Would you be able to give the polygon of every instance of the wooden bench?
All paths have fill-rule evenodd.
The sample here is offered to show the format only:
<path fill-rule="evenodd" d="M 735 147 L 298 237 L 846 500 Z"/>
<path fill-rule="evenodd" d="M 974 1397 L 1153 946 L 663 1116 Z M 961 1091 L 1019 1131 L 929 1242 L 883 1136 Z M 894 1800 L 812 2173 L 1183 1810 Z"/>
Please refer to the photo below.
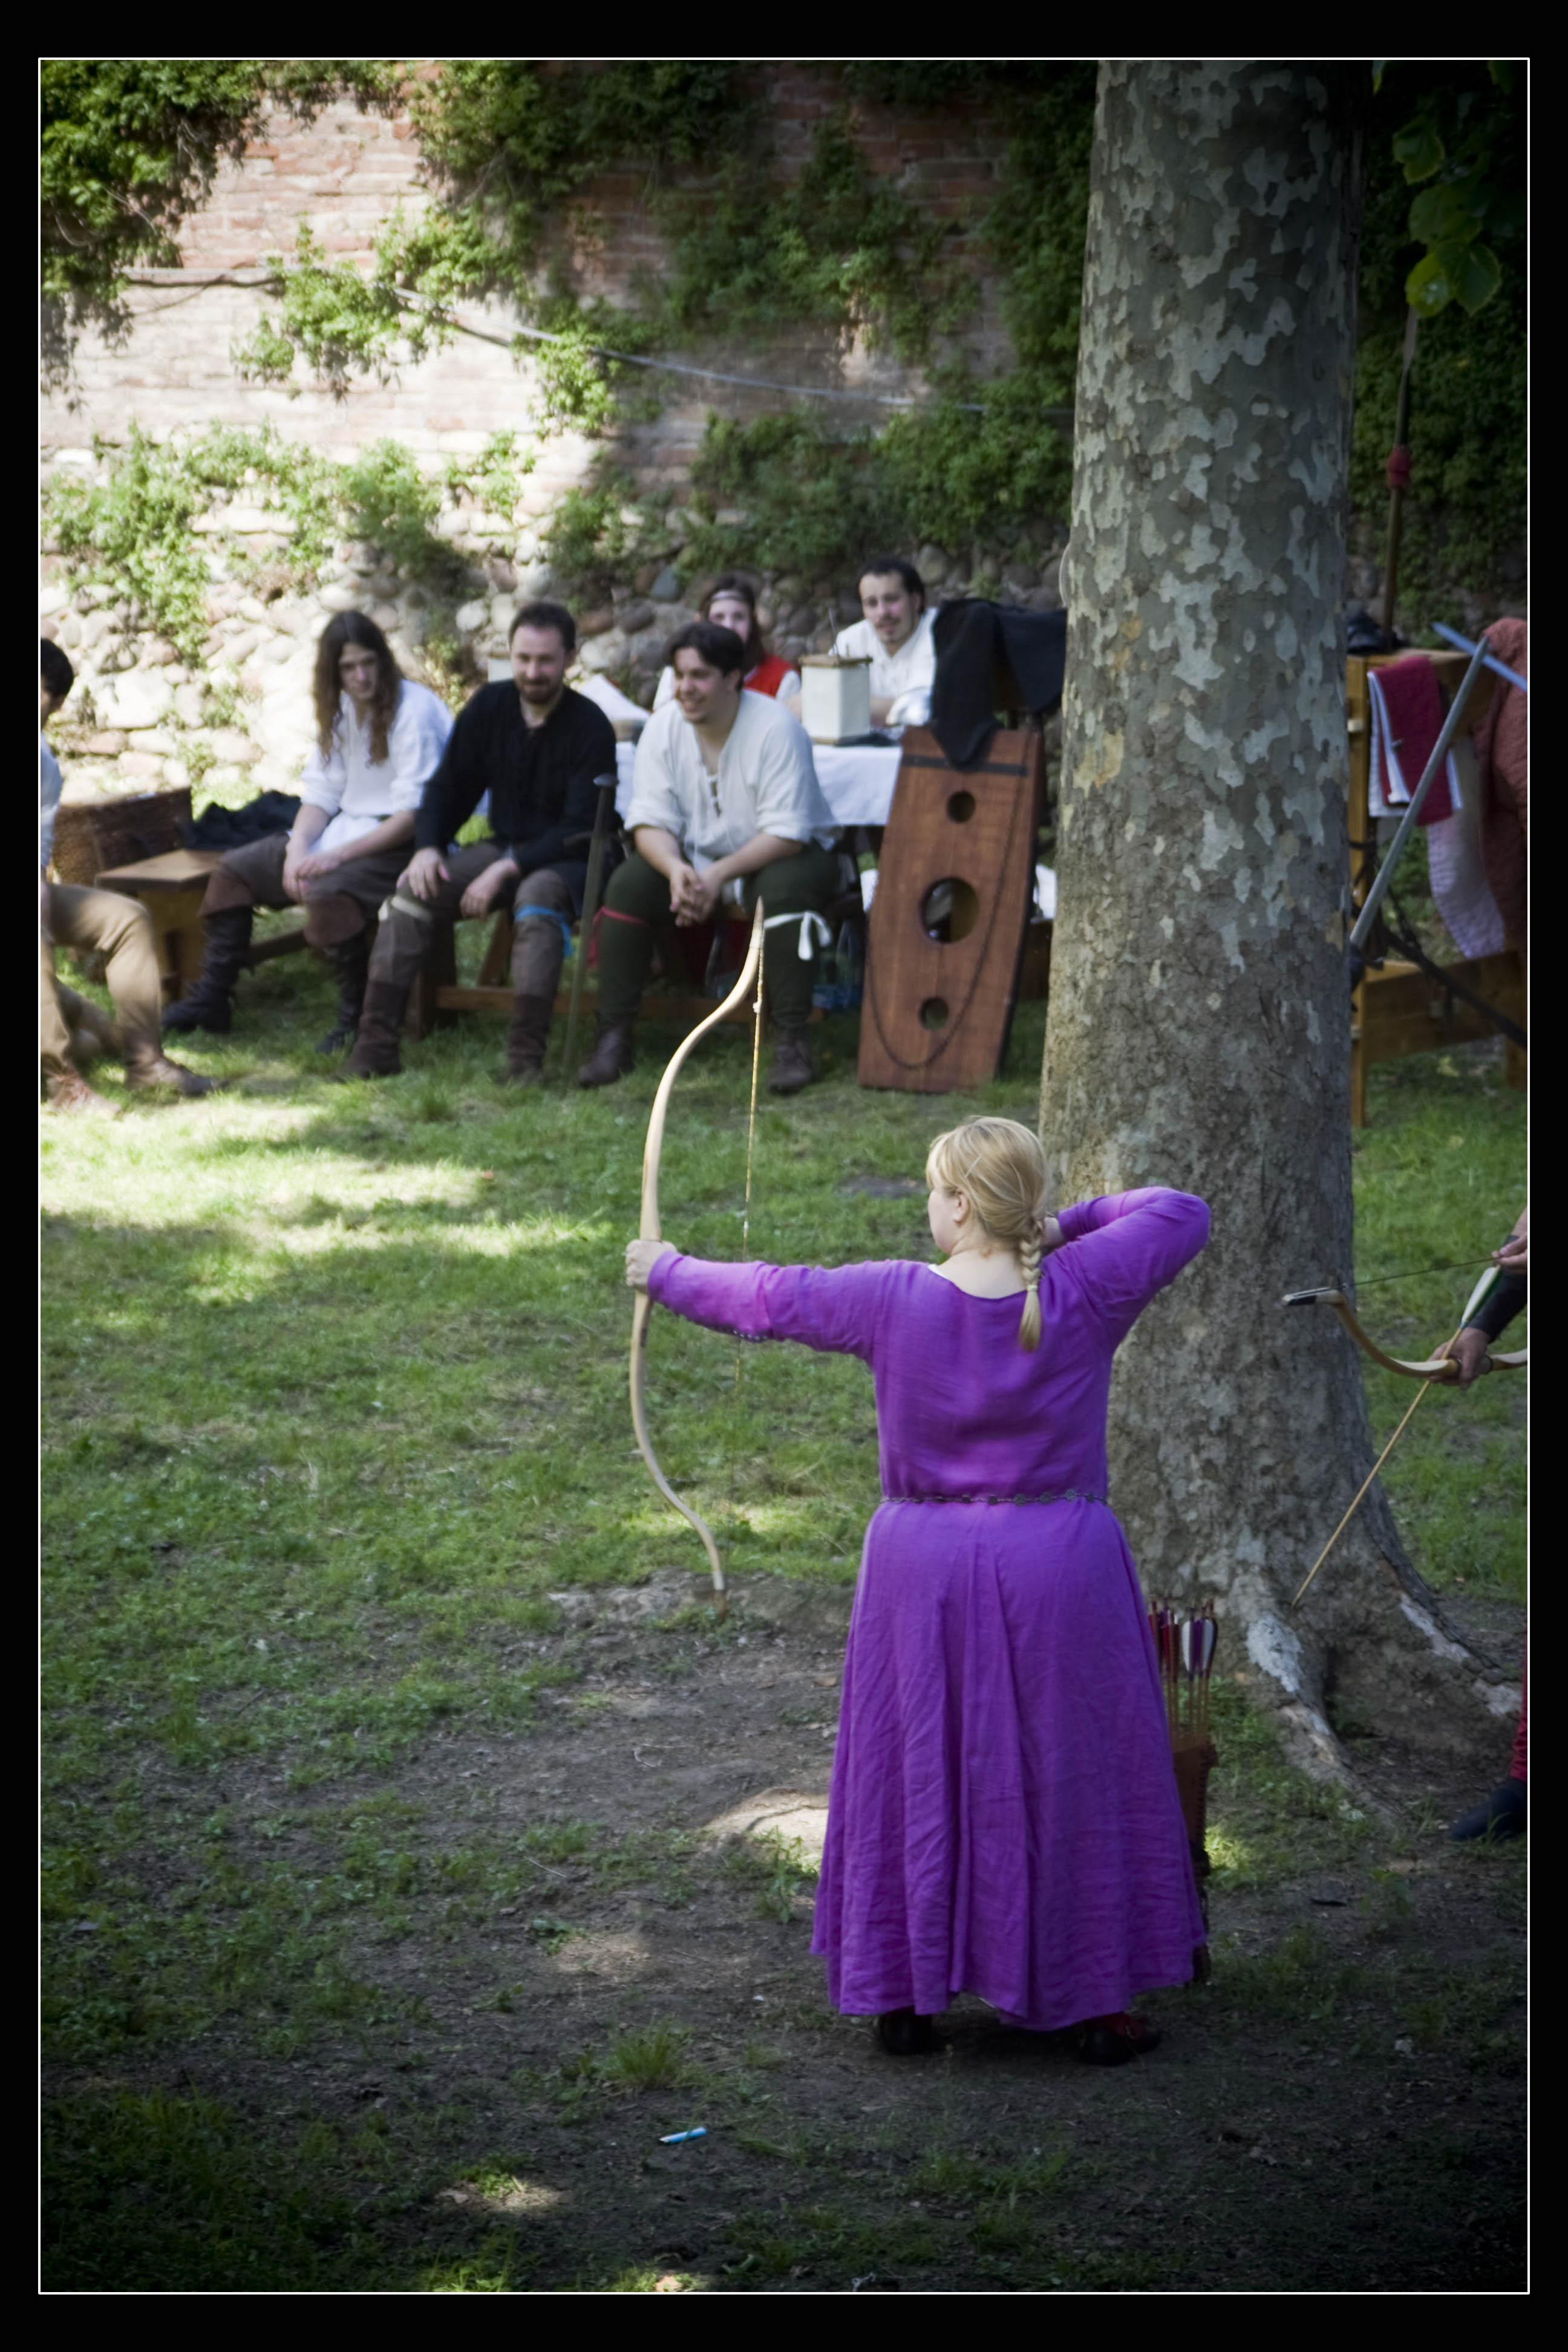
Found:
<path fill-rule="evenodd" d="M 148 909 L 158 944 L 161 980 L 165 998 L 177 999 L 192 987 L 201 969 L 204 936 L 200 910 L 211 872 L 221 861 L 222 852 L 181 846 L 181 834 L 192 822 L 191 790 L 184 786 L 153 793 L 59 805 L 51 870 L 60 883 L 114 890 L 139 899 Z M 247 969 L 306 946 L 302 925 L 252 943 L 245 959 Z"/>

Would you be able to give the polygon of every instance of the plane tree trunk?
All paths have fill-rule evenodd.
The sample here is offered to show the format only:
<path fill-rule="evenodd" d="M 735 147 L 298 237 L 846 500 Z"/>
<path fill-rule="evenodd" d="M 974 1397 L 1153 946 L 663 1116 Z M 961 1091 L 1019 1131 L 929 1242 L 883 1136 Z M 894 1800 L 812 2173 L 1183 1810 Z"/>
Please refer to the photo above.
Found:
<path fill-rule="evenodd" d="M 1042 1131 L 1063 1200 L 1161 1181 L 1204 1194 L 1214 1211 L 1210 1248 L 1142 1320 L 1120 1356 L 1110 1414 L 1112 1490 L 1151 1595 L 1218 1596 L 1226 1660 L 1279 1708 L 1296 1754 L 1323 1770 L 1343 1762 L 1330 1723 L 1339 1704 L 1415 1748 L 1500 1743 L 1518 1691 L 1447 1629 L 1376 1489 L 1299 1611 L 1290 1596 L 1373 1460 L 1358 1354 L 1327 1310 L 1280 1311 L 1287 1289 L 1349 1276 L 1352 1266 L 1343 590 L 1363 67 L 1181 62 L 1101 65 L 1093 152 L 1075 422 L 1073 516 L 1064 586 L 1070 616 L 1058 858 L 1059 898 L 1042 1090 Z"/>

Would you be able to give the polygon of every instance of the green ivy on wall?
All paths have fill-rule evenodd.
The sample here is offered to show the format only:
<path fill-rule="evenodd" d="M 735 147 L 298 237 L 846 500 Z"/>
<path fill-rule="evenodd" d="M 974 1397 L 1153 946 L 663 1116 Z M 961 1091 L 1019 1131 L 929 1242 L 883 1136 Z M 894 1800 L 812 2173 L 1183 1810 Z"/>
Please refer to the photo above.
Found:
<path fill-rule="evenodd" d="M 933 396 L 876 428 L 804 403 L 745 425 L 713 417 L 696 464 L 682 563 L 689 571 L 733 561 L 847 578 L 868 538 L 958 547 L 1037 530 L 1066 509 L 1096 67 L 1089 61 L 854 61 L 830 67 L 844 103 L 818 122 L 805 168 L 786 185 L 775 171 L 753 62 L 454 60 L 408 94 L 438 201 L 416 220 L 395 211 L 384 224 L 370 272 L 332 261 L 306 228 L 292 256 L 276 257 L 278 304 L 235 357 L 248 374 L 279 382 L 301 362 L 337 389 L 365 369 L 386 374 L 450 338 L 455 302 L 502 293 L 544 341 L 518 340 L 540 372 L 535 429 L 577 428 L 605 444 L 600 472 L 555 515 L 550 552 L 565 584 L 584 589 L 669 541 L 656 513 L 631 526 L 615 447 L 621 427 L 658 413 L 660 378 L 618 359 L 789 335 L 819 355 L 857 339 L 925 366 Z M 1390 65 L 1370 116 L 1352 498 L 1364 534 L 1381 523 L 1408 279 L 1444 242 L 1494 257 L 1500 292 L 1472 314 L 1459 295 L 1422 326 L 1403 570 L 1413 610 L 1457 578 L 1492 589 L 1522 533 L 1525 394 L 1523 292 L 1524 79 L 1483 65 Z M 57 295 L 117 289 L 131 259 L 173 258 L 177 223 L 265 101 L 312 107 L 333 79 L 364 104 L 384 98 L 397 79 L 391 63 L 128 61 L 45 66 L 45 286 Z M 942 221 L 868 165 L 853 128 L 858 100 L 940 119 L 980 106 L 1008 148 L 993 199 L 960 224 Z M 629 306 L 582 300 L 570 284 L 569 252 L 602 233 L 587 197 L 596 177 L 638 173 L 667 260 L 635 283 Z M 1000 374 L 982 373 L 965 346 L 975 295 L 954 230 L 966 229 L 994 275 L 1014 360 Z"/>
<path fill-rule="evenodd" d="M 380 440 L 342 467 L 264 426 L 258 433 L 222 426 L 196 438 L 155 442 L 133 425 L 124 448 L 98 447 L 105 478 L 89 483 L 58 473 L 45 486 L 45 529 L 63 557 L 72 586 L 92 580 L 112 589 L 141 625 L 160 630 L 188 660 L 198 656 L 207 633 L 208 535 L 196 530 L 200 520 L 237 494 L 277 511 L 287 551 L 248 555 L 242 545 L 226 551 L 224 567 L 232 578 L 264 572 L 268 592 L 313 587 L 337 541 L 356 540 L 375 543 L 405 577 L 423 586 L 431 603 L 431 629 L 438 643 L 451 638 L 450 612 L 470 583 L 462 556 L 433 530 L 443 486 L 421 470 L 410 450 L 393 440 Z M 510 512 L 523 466 L 512 434 L 498 434 L 469 465 L 448 464 L 444 480 L 447 493 Z"/>

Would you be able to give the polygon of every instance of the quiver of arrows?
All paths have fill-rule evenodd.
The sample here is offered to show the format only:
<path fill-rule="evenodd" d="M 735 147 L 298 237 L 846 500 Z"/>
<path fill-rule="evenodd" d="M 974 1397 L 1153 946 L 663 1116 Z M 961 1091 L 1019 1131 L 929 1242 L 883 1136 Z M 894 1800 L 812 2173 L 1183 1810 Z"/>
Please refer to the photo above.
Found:
<path fill-rule="evenodd" d="M 1159 1665 L 1177 1784 L 1204 1918 L 1207 1922 L 1206 1880 L 1211 1867 L 1206 1852 L 1206 1796 L 1209 1775 L 1217 1759 L 1209 1727 L 1209 1689 L 1218 1629 L 1210 1602 L 1200 1613 L 1186 1617 L 1166 1603 L 1151 1609 L 1149 1620 Z M 1207 1975 L 1205 1950 L 1198 1973 Z"/>

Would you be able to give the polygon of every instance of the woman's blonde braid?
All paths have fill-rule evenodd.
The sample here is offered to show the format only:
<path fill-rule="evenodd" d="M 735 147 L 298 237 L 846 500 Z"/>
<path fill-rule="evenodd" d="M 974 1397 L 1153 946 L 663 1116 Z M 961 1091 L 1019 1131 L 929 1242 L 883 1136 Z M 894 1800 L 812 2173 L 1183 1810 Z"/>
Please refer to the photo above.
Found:
<path fill-rule="evenodd" d="M 1037 1211 L 1031 1217 L 1023 1235 L 1016 1244 L 1016 1254 L 1024 1276 L 1026 1298 L 1018 1332 L 1018 1346 L 1030 1350 L 1037 1349 L 1042 1334 L 1039 1291 L 1041 1265 L 1044 1253 L 1044 1213 Z"/>

